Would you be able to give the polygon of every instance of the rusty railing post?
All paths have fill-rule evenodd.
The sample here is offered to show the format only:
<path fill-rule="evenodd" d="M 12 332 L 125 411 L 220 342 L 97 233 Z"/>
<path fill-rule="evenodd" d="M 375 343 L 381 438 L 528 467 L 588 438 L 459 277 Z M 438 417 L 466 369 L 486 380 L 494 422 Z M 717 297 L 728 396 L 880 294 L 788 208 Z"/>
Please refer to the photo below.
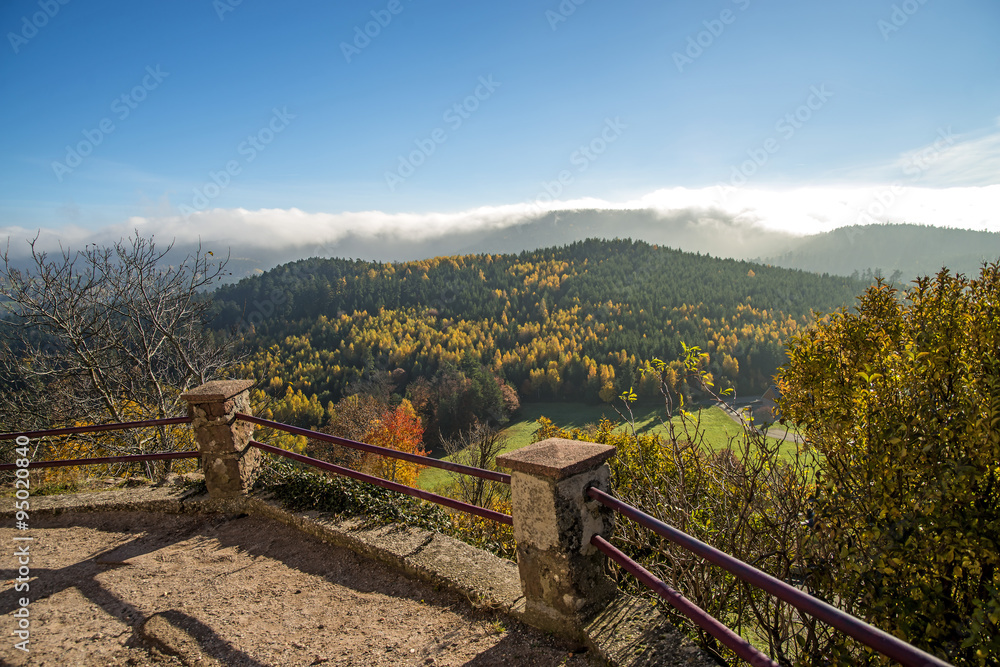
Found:
<path fill-rule="evenodd" d="M 589 542 L 595 533 L 610 539 L 615 515 L 585 494 L 592 485 L 608 492 L 610 471 L 606 461 L 615 454 L 615 447 L 586 442 L 552 438 L 497 457 L 497 464 L 512 471 L 512 512 L 520 578 L 525 600 L 525 620 L 535 626 L 581 644 L 585 641 L 583 629 L 587 621 L 614 597 L 617 587 L 604 573 L 605 556 Z"/>
<path fill-rule="evenodd" d="M 249 389 L 254 383 L 248 380 L 218 380 L 206 383 L 182 395 L 189 405 L 188 411 L 201 455 L 207 490 L 212 499 L 227 499 L 239 497 L 248 493 L 254 475 L 262 460 L 262 452 L 248 445 L 254 429 L 253 424 L 237 420 L 235 414 L 239 412 L 250 414 Z"/>

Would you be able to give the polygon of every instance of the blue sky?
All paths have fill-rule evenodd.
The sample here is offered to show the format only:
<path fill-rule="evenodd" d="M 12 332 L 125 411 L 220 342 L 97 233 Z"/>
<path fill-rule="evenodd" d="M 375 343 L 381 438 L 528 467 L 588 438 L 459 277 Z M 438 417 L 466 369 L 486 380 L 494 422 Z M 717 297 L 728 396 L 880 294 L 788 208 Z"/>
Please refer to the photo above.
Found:
<path fill-rule="evenodd" d="M 717 0 L 697 3 L 593 0 L 511 2 L 182 0 L 140 3 L 122 0 L 6 0 L 0 8 L 1 45 L 0 234 L 17 238 L 39 228 L 47 238 L 72 240 L 139 227 L 180 235 L 225 235 L 237 218 L 274 242 L 294 243 L 297 236 L 330 237 L 363 229 L 419 234 L 478 224 L 510 224 L 540 210 L 585 206 L 704 210 L 713 206 L 753 223 L 805 233 L 847 224 L 886 220 L 1000 229 L 1000 4 L 993 0 L 847 0 L 840 2 Z"/>

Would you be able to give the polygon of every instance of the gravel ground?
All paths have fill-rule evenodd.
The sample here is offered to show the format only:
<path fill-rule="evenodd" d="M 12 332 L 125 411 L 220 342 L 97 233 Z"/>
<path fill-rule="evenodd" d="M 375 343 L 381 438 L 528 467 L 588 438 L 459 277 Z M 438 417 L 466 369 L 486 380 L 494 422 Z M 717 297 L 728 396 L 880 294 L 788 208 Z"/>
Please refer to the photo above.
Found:
<path fill-rule="evenodd" d="M 0 600 L 0 664 L 49 666 L 174 665 L 471 665 L 590 666 L 589 656 L 570 653 L 557 642 L 505 617 L 475 611 L 464 601 L 373 562 L 282 525 L 247 516 L 239 518 L 135 512 L 33 514 L 29 532 L 15 531 L 10 520 L 0 530 L 0 576 L 5 581 Z M 16 561 L 12 554 L 15 536 L 32 536 L 30 592 L 15 593 Z M 30 597 L 30 654 L 14 649 L 15 610 L 22 596 Z"/>

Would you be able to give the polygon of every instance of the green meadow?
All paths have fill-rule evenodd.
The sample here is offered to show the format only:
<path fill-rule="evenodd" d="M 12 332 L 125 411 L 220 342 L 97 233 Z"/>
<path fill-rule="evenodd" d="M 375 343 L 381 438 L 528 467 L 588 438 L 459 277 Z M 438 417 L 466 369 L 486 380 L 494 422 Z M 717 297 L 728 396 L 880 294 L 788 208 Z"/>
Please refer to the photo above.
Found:
<path fill-rule="evenodd" d="M 538 427 L 537 419 L 544 416 L 563 429 L 581 428 L 590 424 L 595 424 L 605 417 L 616 422 L 623 422 L 611 405 L 603 404 L 596 405 L 570 402 L 538 402 L 524 404 L 514 420 L 502 432 L 509 440 L 503 452 L 513 451 L 530 444 Z M 724 448 L 733 438 L 741 435 L 743 428 L 717 406 L 701 408 L 690 413 L 694 419 L 700 418 L 700 427 L 705 435 L 705 441 L 714 449 Z M 661 419 L 666 415 L 663 405 L 633 405 L 633 415 L 637 433 L 660 432 L 666 431 Z M 441 469 L 425 468 L 420 474 L 417 481 L 418 487 L 430 491 L 441 489 L 449 482 L 449 473 Z M 781 446 L 788 455 L 795 451 L 795 442 L 787 442 Z M 680 428 L 682 417 L 673 416 L 674 428 Z M 618 429 L 627 429 L 626 424 L 621 424 Z M 452 457 L 442 457 L 448 461 Z"/>

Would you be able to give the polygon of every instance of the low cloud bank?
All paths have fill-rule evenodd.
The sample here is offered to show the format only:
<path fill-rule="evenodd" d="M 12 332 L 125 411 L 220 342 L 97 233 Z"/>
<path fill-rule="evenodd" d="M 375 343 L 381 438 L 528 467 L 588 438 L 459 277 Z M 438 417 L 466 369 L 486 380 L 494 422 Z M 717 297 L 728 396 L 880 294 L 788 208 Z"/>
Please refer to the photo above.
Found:
<path fill-rule="evenodd" d="M 897 182 L 886 185 L 803 187 L 781 190 L 718 187 L 661 189 L 632 200 L 613 202 L 591 198 L 482 207 L 453 213 L 308 212 L 297 209 L 215 209 L 184 216 L 134 217 L 95 231 L 76 226 L 53 229 L 0 228 L 0 236 L 7 236 L 11 257 L 25 257 L 29 248 L 24 241 L 38 236 L 37 247 L 49 251 L 117 240 L 136 231 L 167 242 L 173 239 L 180 250 L 198 244 L 217 253 L 230 249 L 233 256 L 262 269 L 297 257 L 342 255 L 391 260 L 468 251 L 481 252 L 492 249 L 482 244 L 499 243 L 494 252 L 557 243 L 564 230 L 567 243 L 581 234 L 610 237 L 631 236 L 683 247 L 719 255 L 757 257 L 754 239 L 809 235 L 847 226 L 883 222 L 902 222 L 1000 232 L 1000 184 L 975 187 L 927 188 Z M 634 212 L 637 218 L 616 215 L 581 217 L 582 212 Z M 700 247 L 713 237 L 718 248 Z"/>

